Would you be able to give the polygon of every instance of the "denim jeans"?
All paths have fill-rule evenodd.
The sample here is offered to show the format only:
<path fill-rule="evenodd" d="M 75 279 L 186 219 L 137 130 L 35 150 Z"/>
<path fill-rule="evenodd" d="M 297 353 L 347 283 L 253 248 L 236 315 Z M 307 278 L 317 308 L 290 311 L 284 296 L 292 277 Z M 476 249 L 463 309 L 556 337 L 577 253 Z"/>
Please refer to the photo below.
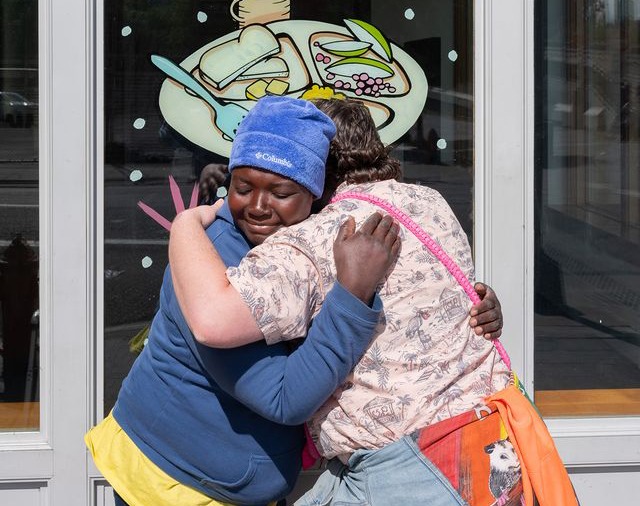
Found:
<path fill-rule="evenodd" d="M 351 457 L 346 466 L 336 458 L 330 461 L 326 470 L 318 479 L 314 487 L 296 502 L 294 506 L 389 506 L 393 505 L 412 506 L 468 506 L 438 469 L 421 453 L 412 439 L 407 436 L 379 450 L 358 450 Z"/>

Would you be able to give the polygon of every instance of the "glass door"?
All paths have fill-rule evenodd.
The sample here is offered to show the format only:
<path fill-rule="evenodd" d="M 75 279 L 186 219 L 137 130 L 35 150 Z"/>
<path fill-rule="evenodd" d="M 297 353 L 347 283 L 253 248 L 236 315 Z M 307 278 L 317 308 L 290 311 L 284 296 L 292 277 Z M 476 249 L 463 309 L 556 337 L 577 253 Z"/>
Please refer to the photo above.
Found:
<path fill-rule="evenodd" d="M 590 417 L 640 415 L 640 0 L 617 1 L 599 0 L 570 2 L 538 1 L 536 23 L 535 260 L 535 397 L 540 409 L 545 416 L 586 416 Z"/>

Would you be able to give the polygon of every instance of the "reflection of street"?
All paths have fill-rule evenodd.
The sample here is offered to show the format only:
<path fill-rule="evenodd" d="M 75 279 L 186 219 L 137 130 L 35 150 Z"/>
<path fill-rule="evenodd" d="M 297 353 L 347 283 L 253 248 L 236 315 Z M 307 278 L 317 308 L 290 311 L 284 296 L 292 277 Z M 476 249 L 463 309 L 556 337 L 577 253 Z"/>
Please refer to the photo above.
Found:
<path fill-rule="evenodd" d="M 0 91 L 0 122 L 5 122 L 9 127 L 24 128 L 31 128 L 37 120 L 38 114 L 38 104 L 29 100 L 19 93 L 8 91 Z"/>
<path fill-rule="evenodd" d="M 142 200 L 169 220 L 173 219 L 176 213 L 170 194 L 168 175 L 172 174 L 176 178 L 187 204 L 193 185 L 192 169 L 189 162 L 181 166 L 173 164 L 170 168 L 163 164 L 135 164 L 135 168 L 144 174 L 141 180 L 133 182 L 128 178 L 132 169 L 110 165 L 105 166 L 105 201 L 107 205 L 104 211 L 104 269 L 105 327 L 148 321 L 155 311 L 159 289 L 167 260 L 168 232 L 149 217 L 137 206 L 137 202 Z M 145 268 L 142 261 L 146 256 L 153 262 Z"/>
<path fill-rule="evenodd" d="M 5 401 L 38 400 L 39 343 L 38 284 L 38 160 L 37 133 L 36 128 L 12 128 L 0 122 L 0 217 L 0 306 L 0 332 L 1 356 L 0 369 L 1 375 L 0 398 Z"/>
<path fill-rule="evenodd" d="M 146 325 L 151 321 L 157 307 L 160 286 L 167 262 L 168 232 L 149 217 L 136 205 L 141 199 L 171 221 L 176 213 L 170 194 L 168 175 L 173 175 L 178 183 L 187 206 L 194 180 L 190 156 L 181 156 L 178 152 L 171 163 L 136 163 L 129 166 L 106 165 L 104 169 L 105 194 L 104 227 L 104 406 L 107 411 L 112 407 L 122 380 L 126 375 L 136 356 L 129 350 L 129 341 Z M 129 177 L 134 168 L 142 172 L 143 178 L 133 183 Z M 142 260 L 148 257 L 153 262 L 146 269 Z"/>
<path fill-rule="evenodd" d="M 587 137 L 583 131 L 564 129 L 566 134 L 553 140 L 554 163 L 559 165 L 542 171 L 542 209 L 535 210 L 540 214 L 543 237 L 537 245 L 536 262 L 536 347 L 535 374 L 537 390 L 620 388 L 640 388 L 640 223 L 624 214 L 624 194 L 637 199 L 634 189 L 626 187 L 621 175 L 621 148 L 613 148 L 620 140 L 615 134 L 601 132 L 599 136 Z M 587 198 L 581 203 L 569 203 L 566 187 L 571 169 L 580 177 L 583 191 Z M 638 142 L 629 142 L 622 145 L 634 154 L 640 149 Z M 579 159 L 569 157 L 570 149 L 581 154 Z M 580 139 L 593 139 L 592 143 L 576 144 Z M 572 160 L 573 166 L 567 167 L 567 160 Z"/>
<path fill-rule="evenodd" d="M 626 261 L 600 245 L 616 239 L 562 215 L 555 215 L 547 232 L 544 249 L 547 256 L 545 267 L 538 263 L 541 278 L 538 290 L 539 301 L 536 314 L 536 365 L 535 374 L 537 390 L 620 388 L 640 388 L 640 262 Z M 627 244 L 626 248 L 640 258 L 638 245 Z M 589 235 L 588 243 L 583 241 L 582 235 Z"/>
<path fill-rule="evenodd" d="M 566 26 L 558 19 L 547 26 L 550 37 L 545 37 L 536 91 L 542 99 L 539 118 L 542 130 L 536 133 L 538 147 L 536 203 L 537 230 L 535 260 L 536 293 L 535 310 L 535 378 L 537 390 L 612 389 L 640 389 L 640 242 L 638 160 L 640 149 L 638 124 L 638 98 L 640 94 L 640 59 L 637 49 L 637 20 L 625 6 L 611 18 L 604 17 L 603 3 L 596 2 L 579 22 L 566 13 Z M 623 409 L 627 413 L 639 413 L 629 397 Z M 589 409 L 599 410 L 595 401 Z M 607 410 L 617 402 L 611 399 Z"/>
<path fill-rule="evenodd" d="M 10 128 L 7 124 L 0 122 L 0 164 L 10 164 L 18 162 L 30 162 L 37 161 L 38 157 L 38 132 L 37 128 Z M 0 179 L 0 183 L 4 184 L 4 174 Z"/>
<path fill-rule="evenodd" d="M 129 166 L 108 165 L 105 169 L 105 201 L 108 205 L 104 212 L 104 274 L 104 310 L 105 364 L 105 406 L 110 406 L 109 401 L 116 393 L 135 356 L 129 351 L 128 342 L 139 330 L 151 320 L 156 308 L 159 289 L 167 259 L 167 247 L 168 233 L 142 212 L 136 205 L 142 199 L 170 220 L 175 216 L 167 178 L 170 173 L 175 177 L 187 202 L 193 185 L 194 174 L 190 154 L 177 150 L 172 161 L 159 163 L 134 163 Z M 19 129 L 4 127 L 0 124 L 0 237 L 0 258 L 18 234 L 39 255 L 39 171 L 37 151 L 37 134 L 34 129 Z M 141 171 L 143 178 L 133 183 L 129 176 L 134 168 Z M 145 268 L 142 261 L 146 257 L 152 260 L 151 265 Z M 0 381 L 0 394 L 4 391 L 4 384 Z"/>

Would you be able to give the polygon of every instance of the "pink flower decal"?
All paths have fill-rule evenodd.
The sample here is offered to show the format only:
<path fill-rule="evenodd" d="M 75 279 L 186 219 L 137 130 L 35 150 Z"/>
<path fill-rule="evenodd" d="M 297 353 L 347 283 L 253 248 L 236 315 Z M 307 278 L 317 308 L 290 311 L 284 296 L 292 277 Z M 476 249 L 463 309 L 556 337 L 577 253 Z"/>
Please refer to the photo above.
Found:
<path fill-rule="evenodd" d="M 170 231 L 171 225 L 171 221 L 140 200 L 137 204 L 146 214 L 168 231 Z M 185 210 L 184 204 L 179 187 L 172 175 L 169 175 L 169 182 L 171 194 L 174 205 L 176 211 L 176 215 Z M 198 187 L 198 183 L 196 182 L 193 188 L 189 205 L 189 208 L 193 208 L 197 205 L 199 192 Z"/>

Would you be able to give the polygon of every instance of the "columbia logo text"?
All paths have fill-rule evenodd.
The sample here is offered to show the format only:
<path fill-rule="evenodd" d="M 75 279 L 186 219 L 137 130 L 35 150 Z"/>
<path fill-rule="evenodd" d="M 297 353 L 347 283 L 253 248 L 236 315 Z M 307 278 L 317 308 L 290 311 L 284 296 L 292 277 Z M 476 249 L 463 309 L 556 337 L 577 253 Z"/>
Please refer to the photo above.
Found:
<path fill-rule="evenodd" d="M 285 158 L 280 158 L 274 155 L 257 151 L 255 155 L 256 159 L 260 159 L 281 165 L 285 166 L 292 169 L 292 163 Z"/>

